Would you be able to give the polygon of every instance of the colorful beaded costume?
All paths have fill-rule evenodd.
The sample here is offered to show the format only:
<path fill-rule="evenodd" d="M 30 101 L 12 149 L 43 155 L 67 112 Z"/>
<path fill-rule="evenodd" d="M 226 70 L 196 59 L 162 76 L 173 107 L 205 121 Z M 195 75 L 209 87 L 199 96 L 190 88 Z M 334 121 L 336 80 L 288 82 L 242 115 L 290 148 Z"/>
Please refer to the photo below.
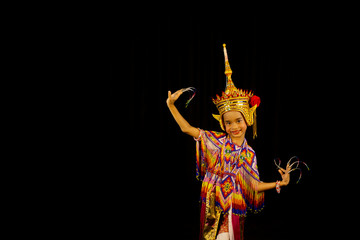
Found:
<path fill-rule="evenodd" d="M 200 197 L 202 206 L 201 209 L 200 239 L 215 240 L 217 234 L 220 218 L 228 218 L 229 232 L 231 240 L 239 240 L 243 239 L 243 224 L 248 208 L 256 212 L 262 210 L 264 203 L 264 193 L 257 192 L 257 186 L 260 181 L 255 151 L 247 144 L 246 138 L 241 146 L 234 144 L 229 136 L 225 133 L 200 130 L 200 135 L 197 140 L 197 149 L 196 153 L 197 163 L 196 168 L 197 178 L 202 181 L 201 193 Z M 222 97 L 217 96 L 213 101 L 217 106 L 220 115 L 214 115 L 223 130 L 222 115 L 228 111 L 240 111 L 243 115 L 248 126 L 254 125 L 256 117 L 255 112 L 260 103 L 260 99 L 250 92 L 241 90 L 236 88 L 231 79 L 231 71 L 224 43 L 224 49 L 227 83 L 225 92 L 223 92 Z M 253 136 L 256 137 L 256 129 Z M 252 107 L 249 106 L 249 100 Z"/>

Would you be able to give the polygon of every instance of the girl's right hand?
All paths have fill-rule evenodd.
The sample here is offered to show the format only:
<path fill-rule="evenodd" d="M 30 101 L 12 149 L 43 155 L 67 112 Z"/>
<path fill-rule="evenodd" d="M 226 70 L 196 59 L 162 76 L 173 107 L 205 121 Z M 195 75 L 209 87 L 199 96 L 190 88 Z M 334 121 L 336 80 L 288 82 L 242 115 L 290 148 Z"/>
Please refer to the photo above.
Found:
<path fill-rule="evenodd" d="M 180 96 L 183 92 L 181 88 L 180 90 L 176 91 L 175 93 L 171 94 L 171 91 L 168 91 L 168 98 L 167 98 L 166 102 L 168 106 L 170 105 L 174 105 L 175 102 Z"/>

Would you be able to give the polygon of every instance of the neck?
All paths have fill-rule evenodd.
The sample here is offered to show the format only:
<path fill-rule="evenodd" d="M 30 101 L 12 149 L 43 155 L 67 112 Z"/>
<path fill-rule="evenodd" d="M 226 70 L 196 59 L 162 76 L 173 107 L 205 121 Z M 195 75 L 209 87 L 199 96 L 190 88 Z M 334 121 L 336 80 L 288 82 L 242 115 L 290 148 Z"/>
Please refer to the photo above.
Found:
<path fill-rule="evenodd" d="M 243 135 L 242 137 L 236 138 L 231 137 L 232 142 L 237 145 L 240 146 L 242 146 L 243 143 L 245 138 L 244 137 Z"/>

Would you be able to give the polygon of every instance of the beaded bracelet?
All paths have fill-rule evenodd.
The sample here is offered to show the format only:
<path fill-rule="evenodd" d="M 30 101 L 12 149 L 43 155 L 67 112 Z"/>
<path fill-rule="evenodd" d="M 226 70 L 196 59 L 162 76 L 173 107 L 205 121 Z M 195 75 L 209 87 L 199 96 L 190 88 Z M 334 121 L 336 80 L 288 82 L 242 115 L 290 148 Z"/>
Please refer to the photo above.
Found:
<path fill-rule="evenodd" d="M 279 195 L 280 193 L 280 189 L 281 191 L 280 185 L 280 181 L 276 181 L 276 190 Z"/>

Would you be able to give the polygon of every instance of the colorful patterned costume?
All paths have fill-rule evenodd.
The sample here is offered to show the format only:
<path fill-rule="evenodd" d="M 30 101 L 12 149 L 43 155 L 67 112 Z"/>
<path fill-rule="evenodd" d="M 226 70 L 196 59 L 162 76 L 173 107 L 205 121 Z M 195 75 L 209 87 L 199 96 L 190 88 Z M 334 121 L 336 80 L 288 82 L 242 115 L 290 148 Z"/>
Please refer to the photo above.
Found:
<path fill-rule="evenodd" d="M 260 181 L 255 152 L 247 143 L 246 138 L 241 146 L 232 143 L 231 138 L 224 133 L 200 130 L 200 135 L 197 140 L 197 179 L 202 180 L 201 197 L 201 226 L 200 239 L 207 239 L 205 240 L 215 239 L 221 213 L 228 213 L 229 219 L 229 233 L 232 239 L 238 240 L 243 239 L 243 223 L 248 207 L 256 212 L 262 209 L 264 202 L 264 193 L 258 193 L 256 190 L 258 181 Z"/>
<path fill-rule="evenodd" d="M 236 145 L 226 133 L 200 130 L 200 136 L 196 139 L 197 178 L 202 181 L 201 193 L 200 197 L 201 207 L 200 240 L 215 240 L 216 236 L 218 239 L 243 240 L 244 232 L 244 221 L 248 208 L 252 210 L 256 213 L 262 209 L 264 205 L 264 192 L 257 191 L 260 180 L 257 164 L 257 159 L 254 150 L 248 145 L 246 140 L 243 135 L 239 138 L 231 134 L 231 127 L 225 126 L 223 117 L 225 113 L 232 111 L 240 112 L 245 120 L 247 126 L 252 126 L 253 130 L 253 137 L 257 137 L 257 120 L 256 111 L 260 104 L 260 98 L 250 91 L 240 89 L 236 88 L 231 78 L 232 74 L 225 44 L 223 44 L 225 61 L 226 86 L 225 91 L 213 98 L 213 102 L 217 107 L 219 114 L 213 114 L 213 116 L 219 123 L 222 130 L 229 132 L 235 142 L 242 142 L 241 146 Z M 305 163 L 300 161 L 296 161 L 290 165 L 291 160 L 298 157 L 292 157 L 287 164 L 287 170 L 282 169 L 279 162 L 276 166 L 283 172 L 282 176 L 288 174 L 292 171 L 299 170 L 301 175 L 301 169 L 298 167 L 301 162 L 309 169 Z M 275 183 L 276 192 L 280 193 L 280 180 Z M 182 125 L 190 125 L 179 117 L 175 121 L 183 122 Z M 193 87 L 182 89 L 182 92 L 189 91 L 195 91 Z M 195 133 L 189 135 L 197 137 L 198 131 Z M 188 101 L 185 106 L 187 106 L 195 94 Z M 294 164 L 295 169 L 291 169 Z M 169 97 L 171 93 L 169 90 Z"/>

